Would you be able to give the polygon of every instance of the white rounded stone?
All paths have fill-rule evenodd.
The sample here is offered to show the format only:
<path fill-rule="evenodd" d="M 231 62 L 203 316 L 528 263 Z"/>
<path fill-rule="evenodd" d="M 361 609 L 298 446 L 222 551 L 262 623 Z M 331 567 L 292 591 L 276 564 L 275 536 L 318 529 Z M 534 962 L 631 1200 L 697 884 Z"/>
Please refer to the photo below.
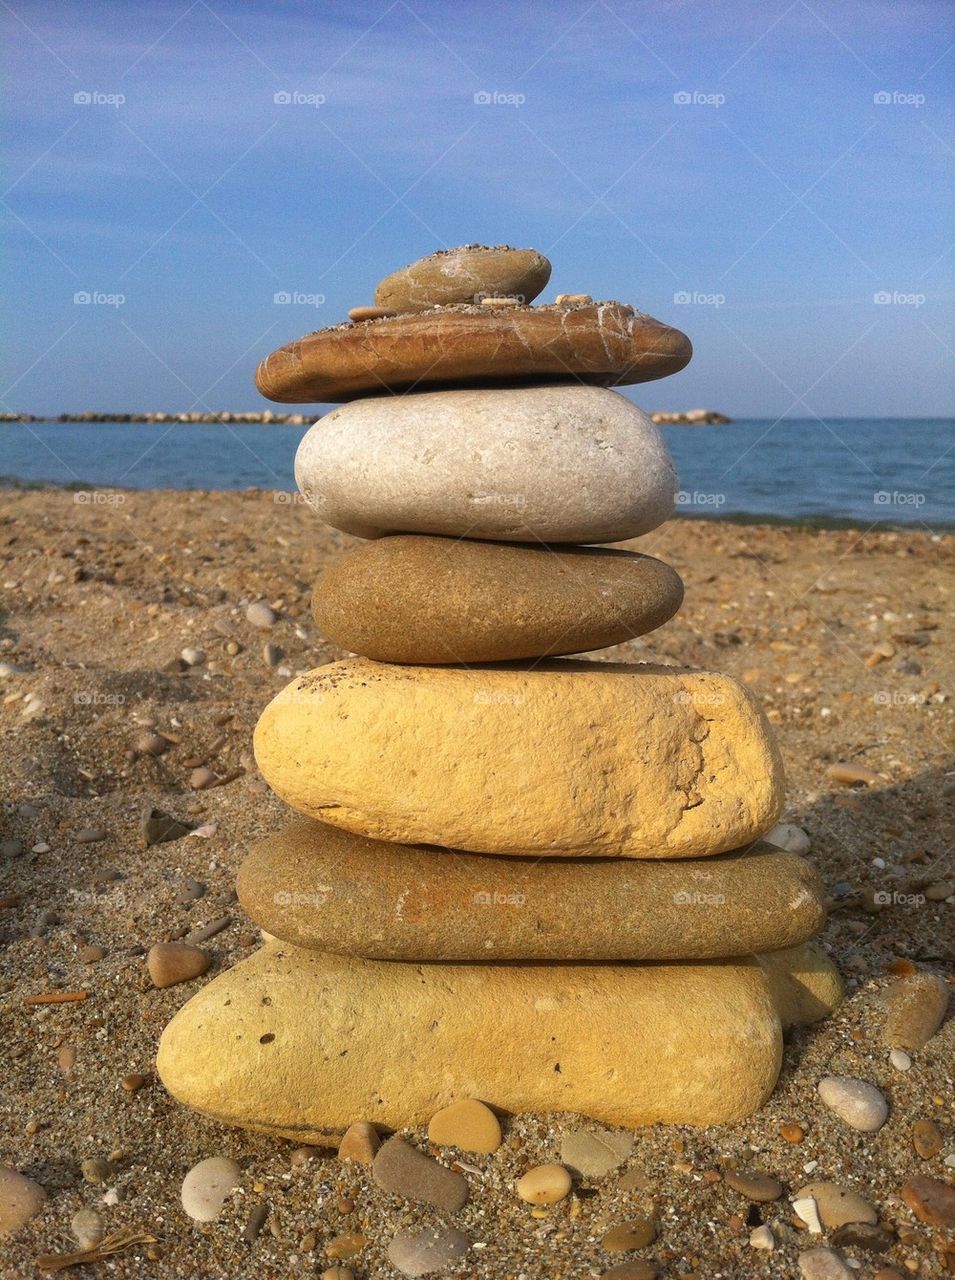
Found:
<path fill-rule="evenodd" d="M 809 853 L 811 848 L 811 841 L 809 835 L 800 827 L 790 822 L 779 822 L 763 838 L 768 842 L 788 852 L 803 856 Z"/>
<path fill-rule="evenodd" d="M 241 1175 L 240 1167 L 234 1161 L 219 1157 L 210 1157 L 200 1162 L 191 1169 L 184 1179 L 181 1190 L 182 1205 L 187 1215 L 195 1221 L 206 1222 L 215 1221 L 231 1191 L 238 1185 Z"/>
<path fill-rule="evenodd" d="M 852 1128 L 865 1132 L 874 1132 L 881 1128 L 888 1116 L 888 1106 L 884 1097 L 876 1087 L 864 1081 L 850 1077 L 827 1076 L 821 1080 L 818 1086 L 818 1093 L 824 1104 Z"/>
<path fill-rule="evenodd" d="M 444 391 L 352 401 L 318 421 L 302 439 L 295 462 L 296 480 L 303 494 L 326 524 L 367 539 L 394 532 L 432 533 L 478 539 L 583 543 L 613 542 L 644 534 L 660 525 L 672 512 L 678 481 L 661 433 L 642 411 L 617 392 L 595 387 L 559 384 L 524 388 Z"/>

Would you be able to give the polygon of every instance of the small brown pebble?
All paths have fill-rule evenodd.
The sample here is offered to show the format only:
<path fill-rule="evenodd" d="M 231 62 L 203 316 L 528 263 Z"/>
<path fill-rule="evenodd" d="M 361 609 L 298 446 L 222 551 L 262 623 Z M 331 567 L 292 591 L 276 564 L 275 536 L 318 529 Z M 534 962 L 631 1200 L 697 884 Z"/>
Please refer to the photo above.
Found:
<path fill-rule="evenodd" d="M 355 1210 L 355 1205 L 353 1201 L 344 1197 L 340 1197 L 337 1202 L 337 1208 L 339 1213 L 343 1215 L 351 1214 Z"/>
<path fill-rule="evenodd" d="M 886 1014 L 882 1040 L 888 1048 L 899 1047 L 907 1050 L 920 1049 L 935 1035 L 942 1023 L 947 1009 L 949 994 L 947 983 L 940 977 L 927 973 L 918 973 L 899 978 L 883 995 Z"/>
<path fill-rule="evenodd" d="M 707 1169 L 703 1171 L 702 1178 L 707 1182 L 713 1184 L 722 1181 L 722 1175 L 716 1170 Z"/>
<path fill-rule="evenodd" d="M 799 1144 L 804 1141 L 806 1134 L 805 1129 L 797 1123 L 787 1122 L 782 1125 L 780 1129 L 781 1136 L 788 1142 L 794 1144 Z"/>
<path fill-rule="evenodd" d="M 322 1149 L 317 1146 L 304 1146 L 295 1149 L 291 1154 L 290 1159 L 290 1165 L 292 1169 L 298 1170 L 303 1168 L 309 1164 L 312 1160 L 319 1157 Z"/>
<path fill-rule="evenodd" d="M 353 323 L 360 323 L 365 321 L 392 317 L 398 315 L 397 311 L 369 305 L 351 308 L 348 312 L 348 319 Z"/>
<path fill-rule="evenodd" d="M 111 1162 L 104 1158 L 85 1158 L 81 1163 L 80 1168 L 84 1181 L 94 1184 L 102 1184 L 108 1181 L 116 1172 Z"/>
<path fill-rule="evenodd" d="M 649 1218 L 636 1218 L 612 1227 L 602 1238 L 600 1247 L 609 1252 L 623 1252 L 645 1247 L 656 1239 L 657 1231 L 655 1224 Z"/>
<path fill-rule="evenodd" d="M 80 948 L 77 953 L 78 959 L 85 964 L 92 964 L 102 960 L 107 953 L 103 947 L 96 945 L 88 945 Z"/>
<path fill-rule="evenodd" d="M 557 1203 L 566 1198 L 572 1187 L 572 1180 L 569 1172 L 563 1165 L 549 1164 L 534 1167 L 527 1171 L 516 1183 L 516 1190 L 519 1198 L 532 1205 L 549 1205 Z"/>
<path fill-rule="evenodd" d="M 384 1189 L 404 1198 L 433 1205 L 438 1208 L 453 1212 L 463 1207 L 468 1198 L 468 1183 L 462 1175 L 447 1168 L 399 1137 L 392 1137 L 381 1148 L 375 1157 L 372 1168 L 375 1182 Z"/>
<path fill-rule="evenodd" d="M 207 789 L 212 786 L 217 782 L 217 775 L 210 769 L 206 767 L 199 767 L 192 769 L 190 774 L 189 783 L 192 790 L 202 790 Z"/>
<path fill-rule="evenodd" d="M 462 1099 L 444 1108 L 435 1114 L 429 1125 L 428 1134 L 430 1141 L 440 1146 L 449 1145 L 467 1152 L 486 1154 L 496 1151 L 502 1140 L 500 1123 L 492 1111 L 483 1103 L 475 1099 Z"/>
<path fill-rule="evenodd" d="M 742 1232 L 746 1227 L 746 1223 L 742 1216 L 738 1214 L 732 1214 L 727 1221 L 727 1224 L 734 1233 Z"/>
<path fill-rule="evenodd" d="M 881 781 L 880 775 L 868 767 L 844 762 L 831 765 L 826 771 L 826 775 L 829 780 L 846 786 L 872 786 Z"/>
<path fill-rule="evenodd" d="M 252 1209 L 242 1234 L 243 1241 L 248 1244 L 253 1244 L 259 1235 L 269 1216 L 269 1206 L 265 1203 L 259 1203 Z"/>
<path fill-rule="evenodd" d="M 346 1131 L 341 1140 L 338 1150 L 339 1160 L 353 1160 L 366 1165 L 371 1165 L 381 1145 L 379 1136 L 374 1126 L 367 1122 L 354 1122 Z"/>
<path fill-rule="evenodd" d="M 168 739 L 159 734 L 149 733 L 142 733 L 135 740 L 134 748 L 137 753 L 157 757 L 161 755 L 168 750 L 171 744 Z"/>
<path fill-rule="evenodd" d="M 304 1253 L 311 1253 L 315 1251 L 318 1242 L 317 1233 L 313 1231 L 309 1231 L 302 1239 L 300 1243 L 300 1250 Z"/>
<path fill-rule="evenodd" d="M 147 967 L 150 978 L 156 988 L 163 988 L 194 979 L 207 971 L 211 963 L 211 957 L 199 947 L 184 943 L 159 943 L 152 946 L 147 956 Z"/>
<path fill-rule="evenodd" d="M 924 1159 L 931 1159 L 941 1151 L 943 1144 L 943 1136 L 937 1125 L 932 1120 L 920 1119 L 913 1124 L 912 1135 L 913 1146 L 919 1156 Z"/>
<path fill-rule="evenodd" d="M 848 1222 L 832 1231 L 830 1238 L 832 1244 L 838 1248 L 879 1254 L 887 1252 L 895 1243 L 894 1235 L 879 1225 L 866 1222 Z"/>
<path fill-rule="evenodd" d="M 122 1088 L 130 1094 L 137 1092 L 146 1082 L 146 1076 L 139 1073 L 131 1073 L 122 1078 L 121 1082 Z"/>
<path fill-rule="evenodd" d="M 77 1055 L 75 1047 L 69 1043 L 61 1047 L 57 1054 L 57 1062 L 60 1072 L 64 1075 L 68 1075 L 72 1070 L 75 1064 Z"/>
<path fill-rule="evenodd" d="M 106 831 L 101 828 L 83 828 L 74 833 L 74 840 L 78 843 L 94 843 L 102 841 L 106 839 Z"/>
<path fill-rule="evenodd" d="M 757 1203 L 775 1201 L 782 1195 L 783 1189 L 782 1185 L 777 1179 L 759 1172 L 740 1170 L 727 1170 L 723 1176 L 727 1185 L 747 1199 Z"/>
<path fill-rule="evenodd" d="M 322 1280 L 354 1280 L 354 1274 L 349 1268 L 335 1266 L 327 1269 L 322 1274 Z"/>
<path fill-rule="evenodd" d="M 879 1268 L 873 1275 L 873 1280 L 905 1280 L 903 1274 L 894 1268 L 889 1267 Z"/>
<path fill-rule="evenodd" d="M 625 1191 L 644 1191 L 650 1186 L 650 1181 L 646 1173 L 641 1168 L 632 1168 L 622 1174 L 618 1182 L 618 1189 Z"/>
<path fill-rule="evenodd" d="M 146 1250 L 145 1250 L 147 1259 L 154 1262 L 161 1260 L 163 1256 L 162 1251 L 158 1245 L 152 1243 L 147 1245 Z"/>
<path fill-rule="evenodd" d="M 923 1175 L 915 1175 L 906 1182 L 901 1189 L 901 1197 L 920 1221 L 928 1225 L 945 1228 L 955 1227 L 955 1187 L 934 1178 Z"/>
<path fill-rule="evenodd" d="M 330 1240 L 325 1249 L 328 1257 L 333 1260 L 344 1259 L 349 1259 L 358 1255 L 369 1242 L 369 1238 L 361 1233 L 339 1235 Z"/>
<path fill-rule="evenodd" d="M 898 958 L 892 961 L 888 966 L 888 971 L 896 976 L 912 976 L 918 972 L 917 966 L 907 959 Z"/>

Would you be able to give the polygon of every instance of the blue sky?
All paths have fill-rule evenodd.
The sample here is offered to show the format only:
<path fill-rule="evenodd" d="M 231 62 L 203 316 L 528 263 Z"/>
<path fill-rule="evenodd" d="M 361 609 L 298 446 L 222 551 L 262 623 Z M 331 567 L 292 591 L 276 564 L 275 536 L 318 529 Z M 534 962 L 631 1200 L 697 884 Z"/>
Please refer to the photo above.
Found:
<path fill-rule="evenodd" d="M 954 9 L 940 0 L 729 0 L 725 3 L 420 0 L 284 3 L 15 0 L 5 4 L 7 191 L 1 211 L 7 243 L 7 330 L 2 373 L 3 407 L 28 411 L 265 408 L 252 383 L 253 366 L 270 350 L 369 301 L 380 276 L 438 247 L 476 241 L 535 246 L 550 256 L 555 271 L 546 293 L 584 292 L 628 301 L 691 334 L 697 355 L 684 373 L 630 393 L 646 409 L 714 406 L 738 416 L 927 416 L 953 413 L 952 76 Z M 276 293 L 298 293 L 312 301 L 277 305 Z"/>

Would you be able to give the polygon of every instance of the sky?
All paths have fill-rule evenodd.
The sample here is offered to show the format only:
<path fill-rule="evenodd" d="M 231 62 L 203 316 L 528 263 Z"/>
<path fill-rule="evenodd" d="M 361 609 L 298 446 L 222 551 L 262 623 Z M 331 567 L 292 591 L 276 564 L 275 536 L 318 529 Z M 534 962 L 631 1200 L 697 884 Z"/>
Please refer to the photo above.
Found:
<path fill-rule="evenodd" d="M 713 407 L 739 418 L 953 415 L 953 6 L 941 0 L 611 0 L 392 0 L 316 1 L 136 0 L 0 0 L 4 45 L 6 308 L 0 410 L 28 412 L 266 409 L 252 382 L 256 363 L 278 345 L 344 318 L 349 307 L 370 302 L 381 276 L 438 248 L 473 242 L 536 247 L 554 263 L 544 301 L 566 291 L 625 301 L 690 334 L 696 354 L 685 372 L 628 392 L 646 410 Z"/>

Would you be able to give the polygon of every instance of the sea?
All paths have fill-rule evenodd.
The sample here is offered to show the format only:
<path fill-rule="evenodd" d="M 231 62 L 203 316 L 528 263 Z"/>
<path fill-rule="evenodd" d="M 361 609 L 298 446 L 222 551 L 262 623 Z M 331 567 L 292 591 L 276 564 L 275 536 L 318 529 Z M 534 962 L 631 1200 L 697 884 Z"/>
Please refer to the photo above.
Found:
<path fill-rule="evenodd" d="M 679 474 L 677 517 L 869 528 L 873 525 L 943 532 L 955 530 L 955 419 L 788 419 L 735 419 L 730 425 L 661 427 Z M 252 488 L 294 491 L 293 464 L 296 448 L 307 427 L 286 425 L 154 424 L 46 422 L 0 424 L 0 485 L 59 485 L 81 490 L 106 488 L 230 490 Z"/>

